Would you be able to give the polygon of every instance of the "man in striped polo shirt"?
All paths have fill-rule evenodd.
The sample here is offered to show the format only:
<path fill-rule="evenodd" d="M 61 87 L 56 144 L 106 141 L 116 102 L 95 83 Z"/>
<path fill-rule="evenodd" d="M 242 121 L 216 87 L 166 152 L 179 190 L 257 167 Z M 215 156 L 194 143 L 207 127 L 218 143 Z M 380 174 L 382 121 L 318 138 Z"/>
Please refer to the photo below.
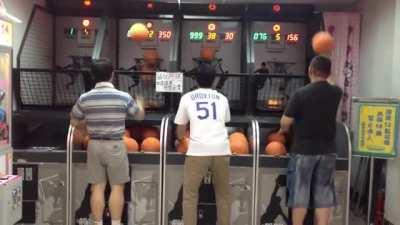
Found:
<path fill-rule="evenodd" d="M 90 137 L 90 141 L 88 145 L 87 165 L 89 174 L 88 179 L 91 186 L 91 218 L 95 225 L 102 225 L 103 212 L 105 206 L 104 193 L 107 181 L 110 181 L 111 191 L 109 199 L 109 208 L 112 220 L 112 225 L 120 225 L 124 202 L 124 184 L 130 181 L 129 172 L 129 164 L 124 143 L 122 140 L 125 129 L 125 120 L 128 115 L 138 120 L 144 119 L 144 111 L 142 102 L 136 98 L 135 102 L 129 94 L 115 89 L 111 81 L 113 77 L 113 67 L 111 62 L 106 59 L 101 59 L 93 62 L 91 69 L 92 74 L 95 78 L 96 84 L 95 88 L 86 93 L 82 94 L 74 106 L 71 113 L 71 125 L 75 126 L 82 122 L 86 123 L 87 130 Z"/>

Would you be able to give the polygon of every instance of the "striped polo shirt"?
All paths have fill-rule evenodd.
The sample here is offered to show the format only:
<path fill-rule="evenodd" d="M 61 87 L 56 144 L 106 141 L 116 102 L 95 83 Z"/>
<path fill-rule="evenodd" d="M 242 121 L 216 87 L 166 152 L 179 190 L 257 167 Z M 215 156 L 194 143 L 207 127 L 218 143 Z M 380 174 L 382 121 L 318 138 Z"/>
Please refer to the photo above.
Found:
<path fill-rule="evenodd" d="M 72 110 L 72 116 L 77 119 L 86 121 L 87 129 L 89 135 L 91 139 L 104 139 L 117 140 L 122 139 L 125 129 L 125 121 L 127 116 L 134 116 L 138 110 L 138 108 L 132 97 L 127 93 L 118 90 L 109 82 L 100 82 L 96 84 L 95 88 L 88 92 L 81 95 Z"/>

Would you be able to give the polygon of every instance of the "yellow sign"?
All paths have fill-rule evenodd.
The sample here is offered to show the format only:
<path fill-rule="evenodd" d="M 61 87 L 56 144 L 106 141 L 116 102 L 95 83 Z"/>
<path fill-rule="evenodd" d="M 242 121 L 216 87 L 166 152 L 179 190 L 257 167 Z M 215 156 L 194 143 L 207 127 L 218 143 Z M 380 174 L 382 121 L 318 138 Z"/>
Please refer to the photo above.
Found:
<path fill-rule="evenodd" d="M 5 46 L 12 47 L 12 24 L 6 21 L 2 20 L 0 20 L 0 44 L 1 46 Z"/>
<path fill-rule="evenodd" d="M 356 151 L 357 151 L 361 154 L 372 154 L 384 156 L 396 156 L 397 134 L 397 124 L 398 106 L 391 104 L 361 104 L 359 107 L 359 119 L 358 124 L 357 147 Z"/>

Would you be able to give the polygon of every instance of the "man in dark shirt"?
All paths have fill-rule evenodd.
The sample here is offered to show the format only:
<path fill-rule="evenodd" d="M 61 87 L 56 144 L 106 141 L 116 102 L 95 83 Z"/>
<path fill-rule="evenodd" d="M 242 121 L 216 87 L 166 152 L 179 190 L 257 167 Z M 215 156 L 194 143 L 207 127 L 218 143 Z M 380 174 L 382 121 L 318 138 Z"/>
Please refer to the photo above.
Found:
<path fill-rule="evenodd" d="M 307 212 L 307 208 L 315 208 L 316 225 L 328 225 L 331 212 L 331 208 L 335 206 L 336 200 L 334 186 L 334 179 L 336 158 L 335 147 L 336 117 L 337 111 L 342 94 L 341 89 L 328 83 L 327 80 L 331 71 L 331 63 L 330 59 L 320 56 L 316 56 L 311 62 L 309 69 L 309 75 L 311 83 L 297 91 L 292 97 L 281 120 L 281 126 L 280 133 L 289 133 L 293 123 L 294 140 L 291 150 L 291 156 L 288 168 L 288 187 L 289 191 L 288 206 L 292 208 L 293 220 L 293 225 L 303 225 L 304 218 Z"/>

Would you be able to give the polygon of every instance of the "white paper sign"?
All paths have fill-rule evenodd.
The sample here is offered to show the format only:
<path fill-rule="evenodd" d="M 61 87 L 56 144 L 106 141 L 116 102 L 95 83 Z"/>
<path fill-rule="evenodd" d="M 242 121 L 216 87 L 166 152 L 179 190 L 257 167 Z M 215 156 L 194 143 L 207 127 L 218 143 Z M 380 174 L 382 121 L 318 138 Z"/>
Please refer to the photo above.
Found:
<path fill-rule="evenodd" d="M 183 91 L 183 73 L 179 72 L 156 72 L 156 92 L 163 92 L 178 93 L 182 93 Z"/>

